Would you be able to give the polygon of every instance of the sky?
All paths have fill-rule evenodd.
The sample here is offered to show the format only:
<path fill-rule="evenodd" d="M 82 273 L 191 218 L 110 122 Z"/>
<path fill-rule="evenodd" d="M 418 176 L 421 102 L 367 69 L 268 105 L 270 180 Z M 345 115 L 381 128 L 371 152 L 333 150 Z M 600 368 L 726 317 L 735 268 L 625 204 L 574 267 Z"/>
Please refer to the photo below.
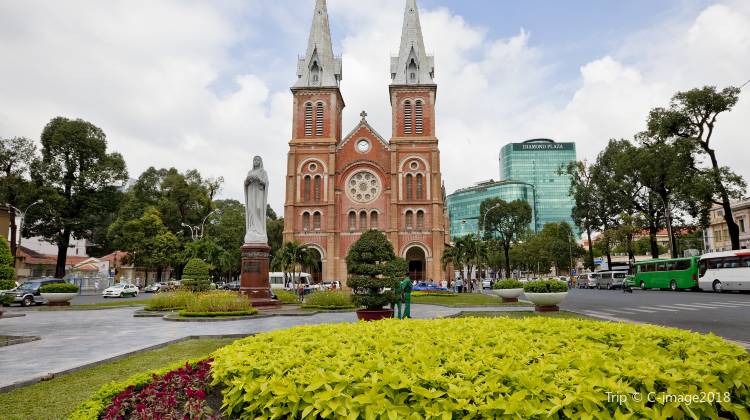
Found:
<path fill-rule="evenodd" d="M 123 153 L 132 179 L 150 166 L 200 170 L 204 177 L 225 177 L 221 198 L 242 199 L 242 183 L 255 155 L 262 155 L 270 177 L 269 202 L 278 213 L 283 207 L 285 167 L 291 131 L 292 98 L 289 88 L 296 80 L 296 58 L 305 51 L 315 0 L 159 0 L 65 1 L 7 0 L 0 3 L 0 138 L 23 136 L 38 140 L 45 124 L 54 117 L 82 118 L 104 129 L 110 150 Z M 505 143 L 540 137 L 577 142 L 578 159 L 593 160 L 610 138 L 627 138 L 644 129 L 649 109 L 667 105 L 675 92 L 705 85 L 741 85 L 750 78 L 750 2 L 743 0 L 583 0 L 575 1 L 419 0 L 426 49 L 434 55 L 438 88 L 436 129 L 440 143 L 442 172 L 448 193 L 482 180 L 498 179 L 498 152 Z M 335 54 L 343 56 L 344 133 L 354 127 L 364 109 L 372 126 L 387 139 L 391 132 L 388 96 L 389 56 L 397 54 L 405 0 L 327 0 Z M 720 117 L 713 141 L 719 161 L 750 180 L 750 147 L 745 126 L 750 119 L 750 84 L 733 111 Z"/>

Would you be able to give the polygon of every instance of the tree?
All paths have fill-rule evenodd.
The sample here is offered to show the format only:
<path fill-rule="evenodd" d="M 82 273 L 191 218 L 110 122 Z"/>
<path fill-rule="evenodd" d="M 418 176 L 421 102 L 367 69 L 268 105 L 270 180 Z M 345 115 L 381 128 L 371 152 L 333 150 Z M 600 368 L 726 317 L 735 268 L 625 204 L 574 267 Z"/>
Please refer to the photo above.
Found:
<path fill-rule="evenodd" d="M 101 129 L 86 121 L 58 117 L 51 120 L 41 134 L 42 156 L 33 162 L 31 170 L 32 179 L 43 203 L 27 216 L 27 225 L 31 233 L 39 235 L 56 244 L 58 249 L 55 277 L 62 278 L 65 274 L 66 257 L 71 237 L 91 239 L 93 228 L 102 222 L 102 216 L 114 210 L 117 203 L 118 187 L 128 179 L 124 160 L 119 153 L 107 153 L 106 136 Z"/>
<path fill-rule="evenodd" d="M 291 282 L 293 288 L 295 288 L 303 267 L 310 266 L 313 262 L 313 258 L 311 250 L 306 246 L 295 240 L 296 241 L 287 242 L 277 251 L 271 263 L 275 270 L 280 270 L 284 272 L 285 282 Z"/>
<path fill-rule="evenodd" d="M 209 238 L 213 240 L 217 246 L 221 248 L 223 252 L 218 257 L 218 261 L 211 261 L 214 267 L 230 279 L 239 276 L 241 267 L 241 248 L 244 242 L 245 226 L 245 209 L 243 204 L 236 200 L 231 200 L 215 200 L 212 206 L 217 209 L 216 215 L 211 218 L 211 223 L 207 223 L 204 235 L 204 239 Z"/>
<path fill-rule="evenodd" d="M 404 259 L 396 256 L 390 243 L 383 232 L 375 230 L 369 230 L 361 235 L 359 239 L 350 247 L 346 259 L 349 276 L 347 284 L 354 292 L 352 300 L 355 305 L 364 307 L 369 310 L 382 309 L 384 305 L 395 302 L 396 297 L 394 291 L 399 281 L 408 271 L 408 265 Z"/>
<path fill-rule="evenodd" d="M 128 252 L 127 261 L 137 267 L 146 268 L 146 285 L 148 282 L 148 269 L 157 269 L 157 280 L 161 281 L 162 270 L 176 261 L 179 251 L 179 242 L 176 236 L 165 227 L 156 208 L 150 206 L 140 218 L 123 222 L 119 220 L 110 226 L 109 235 L 113 243 L 120 249 Z"/>
<path fill-rule="evenodd" d="M 9 290 L 16 287 L 15 280 L 16 276 L 15 269 L 15 259 L 11 254 L 7 242 L 3 236 L 0 236 L 0 290 Z"/>
<path fill-rule="evenodd" d="M 466 266 L 468 284 L 465 285 L 470 292 L 474 290 L 474 283 L 472 280 L 473 274 L 476 269 L 477 273 L 477 278 L 481 277 L 479 271 L 483 261 L 486 260 L 487 252 L 485 244 L 474 235 L 465 235 L 456 240 L 455 248 L 460 250 L 462 257 L 462 266 Z"/>
<path fill-rule="evenodd" d="M 593 269 L 594 251 L 592 237 L 592 232 L 597 226 L 597 221 L 594 209 L 597 198 L 598 191 L 592 179 L 591 172 L 591 166 L 584 162 L 578 161 L 576 162 L 571 162 L 566 169 L 567 173 L 571 176 L 571 182 L 570 193 L 573 197 L 575 202 L 572 212 L 572 217 L 577 226 L 587 234 L 589 257 L 586 266 Z"/>
<path fill-rule="evenodd" d="M 29 192 L 29 182 L 27 177 L 31 164 L 36 157 L 36 147 L 30 139 L 20 137 L 1 139 L 0 144 L 0 204 L 5 203 L 10 204 L 10 251 L 14 258 L 17 254 L 16 248 L 17 244 L 17 235 L 22 233 L 17 232 L 16 217 L 16 209 L 31 203 L 33 199 L 23 192 Z"/>
<path fill-rule="evenodd" d="M 448 265 L 452 265 L 454 270 L 459 271 L 459 275 L 463 280 L 463 272 L 466 259 L 465 250 L 462 245 L 462 243 L 457 240 L 454 245 L 445 249 L 442 257 L 441 258 L 441 262 L 443 270 L 447 269 Z"/>
<path fill-rule="evenodd" d="M 195 292 L 201 292 L 209 290 L 210 286 L 209 274 L 210 268 L 210 264 L 198 258 L 193 258 L 188 261 L 184 268 L 183 273 L 182 287 Z"/>
<path fill-rule="evenodd" d="M 479 229 L 485 231 L 485 238 L 493 237 L 499 240 L 503 248 L 506 265 L 505 276 L 509 278 L 511 274 L 509 253 L 511 245 L 519 240 L 528 230 L 528 226 L 531 222 L 532 218 L 532 212 L 531 208 L 526 201 L 520 200 L 516 200 L 509 203 L 503 200 L 496 198 L 490 198 L 483 201 L 480 205 L 480 210 Z"/>
<path fill-rule="evenodd" d="M 705 86 L 683 92 L 677 92 L 672 98 L 668 108 L 655 108 L 649 113 L 646 135 L 660 140 L 679 139 L 687 140 L 697 146 L 710 158 L 711 168 L 707 173 L 713 184 L 707 195 L 711 202 L 722 206 L 733 250 L 740 249 L 739 227 L 732 216 L 731 200 L 741 198 L 746 186 L 745 181 L 725 167 L 720 167 L 715 152 L 711 144 L 718 116 L 722 113 L 731 111 L 739 100 L 740 88 L 729 86 L 718 92 L 716 86 Z M 676 245 L 672 245 L 675 253 Z"/>

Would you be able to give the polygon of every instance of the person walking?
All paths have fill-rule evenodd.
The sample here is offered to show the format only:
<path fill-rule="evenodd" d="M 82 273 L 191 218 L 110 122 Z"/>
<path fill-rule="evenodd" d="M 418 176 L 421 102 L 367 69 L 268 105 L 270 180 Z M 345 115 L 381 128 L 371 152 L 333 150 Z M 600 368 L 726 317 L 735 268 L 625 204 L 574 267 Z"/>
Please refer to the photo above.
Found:
<path fill-rule="evenodd" d="M 457 293 L 462 293 L 463 291 L 463 281 L 459 276 L 456 280 L 456 285 Z"/>

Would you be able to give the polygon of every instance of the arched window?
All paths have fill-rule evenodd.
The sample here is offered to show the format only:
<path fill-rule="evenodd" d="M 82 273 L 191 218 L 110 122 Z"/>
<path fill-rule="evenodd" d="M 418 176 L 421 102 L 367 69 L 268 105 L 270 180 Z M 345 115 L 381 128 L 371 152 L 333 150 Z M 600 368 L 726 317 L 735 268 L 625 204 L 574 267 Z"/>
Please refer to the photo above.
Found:
<path fill-rule="evenodd" d="M 312 129 L 313 121 L 313 107 L 311 103 L 305 103 L 305 119 L 304 123 L 305 129 L 305 136 L 310 137 L 313 133 Z"/>
<path fill-rule="evenodd" d="M 320 175 L 316 175 L 314 179 L 314 200 L 317 201 L 321 201 L 322 183 L 322 178 Z"/>
<path fill-rule="evenodd" d="M 310 214 L 306 212 L 302 214 L 302 221 L 303 229 L 304 231 L 308 231 L 310 228 Z"/>
<path fill-rule="evenodd" d="M 424 198 L 423 189 L 423 175 L 421 174 L 417 174 L 416 177 L 416 199 L 420 200 Z"/>
<path fill-rule="evenodd" d="M 409 230 L 413 229 L 413 213 L 411 210 L 407 210 L 405 216 L 405 226 L 407 230 Z"/>
<path fill-rule="evenodd" d="M 407 174 L 405 179 L 406 199 L 409 200 L 413 199 L 413 179 L 412 181 L 413 176 L 411 174 Z"/>
<path fill-rule="evenodd" d="M 320 79 L 319 75 L 320 73 L 320 68 L 317 62 L 318 61 L 314 61 L 311 67 L 311 74 L 312 78 L 311 83 L 313 85 L 319 85 Z"/>
<path fill-rule="evenodd" d="M 321 213 L 319 212 L 315 212 L 313 215 L 313 229 L 316 230 L 321 230 Z"/>
<path fill-rule="evenodd" d="M 324 113 L 323 104 L 322 102 L 318 102 L 316 106 L 316 136 L 322 136 L 323 134 L 324 118 L 323 120 Z"/>
<path fill-rule="evenodd" d="M 363 210 L 363 211 L 360 212 L 360 218 L 359 227 L 361 231 L 367 230 L 368 226 L 367 225 L 367 212 Z"/>
<path fill-rule="evenodd" d="M 423 103 L 420 99 L 415 102 L 415 134 L 423 134 Z"/>
<path fill-rule="evenodd" d="M 408 100 L 404 102 L 404 134 L 412 134 L 412 106 L 411 101 Z"/>
<path fill-rule="evenodd" d="M 414 59 L 412 58 L 409 63 L 407 67 L 407 71 L 409 75 L 409 83 L 415 83 L 417 82 L 416 77 L 417 69 L 418 71 L 417 65 Z"/>
<path fill-rule="evenodd" d="M 377 212 L 378 211 L 372 211 L 370 214 L 370 228 L 373 229 L 379 229 L 379 216 Z"/>
<path fill-rule="evenodd" d="M 424 229 L 424 213 L 422 210 L 418 210 L 416 214 L 416 229 L 420 230 Z"/>
<path fill-rule="evenodd" d="M 304 177 L 303 194 L 303 201 L 310 201 L 311 197 L 311 176 L 307 175 Z"/>
<path fill-rule="evenodd" d="M 354 211 L 350 211 L 348 215 L 348 227 L 350 231 L 352 231 L 356 230 L 356 214 Z"/>

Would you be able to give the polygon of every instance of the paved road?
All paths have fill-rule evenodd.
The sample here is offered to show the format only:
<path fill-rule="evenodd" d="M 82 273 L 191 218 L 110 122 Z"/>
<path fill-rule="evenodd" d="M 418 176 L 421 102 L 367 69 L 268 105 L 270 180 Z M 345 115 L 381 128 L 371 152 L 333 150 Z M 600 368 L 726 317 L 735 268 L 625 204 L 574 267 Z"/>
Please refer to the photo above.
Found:
<path fill-rule="evenodd" d="M 90 304 L 106 302 L 117 301 L 127 301 L 137 303 L 136 301 L 142 301 L 150 299 L 156 294 L 152 293 L 148 293 L 140 292 L 137 297 L 129 298 L 131 297 L 123 298 L 103 298 L 101 294 L 95 295 L 85 295 L 77 296 L 72 300 L 71 304 Z"/>
<path fill-rule="evenodd" d="M 208 335 L 250 334 L 302 325 L 348 322 L 357 321 L 354 312 L 336 313 L 324 313 L 307 316 L 289 316 L 206 323 L 165 321 L 160 318 L 134 318 L 133 313 L 138 309 L 130 307 L 113 309 L 57 311 L 19 310 L 26 313 L 25 317 L 0 319 L 0 335 L 39 335 L 42 340 L 0 348 L 0 389 L 13 384 L 37 379 L 52 373 L 57 373 L 189 336 Z M 492 307 L 466 308 L 452 308 L 430 305 L 414 304 L 412 308 L 412 316 L 425 319 L 455 314 L 462 311 L 476 311 L 499 310 Z M 527 307 L 510 307 L 503 310 L 531 310 Z"/>
<path fill-rule="evenodd" d="M 710 332 L 729 339 L 750 344 L 750 294 L 701 292 L 684 291 L 680 292 L 635 289 L 632 294 L 624 293 L 620 290 L 600 290 L 572 289 L 565 301 L 561 304 L 561 308 L 608 319 L 626 320 L 652 323 L 706 333 Z"/>

